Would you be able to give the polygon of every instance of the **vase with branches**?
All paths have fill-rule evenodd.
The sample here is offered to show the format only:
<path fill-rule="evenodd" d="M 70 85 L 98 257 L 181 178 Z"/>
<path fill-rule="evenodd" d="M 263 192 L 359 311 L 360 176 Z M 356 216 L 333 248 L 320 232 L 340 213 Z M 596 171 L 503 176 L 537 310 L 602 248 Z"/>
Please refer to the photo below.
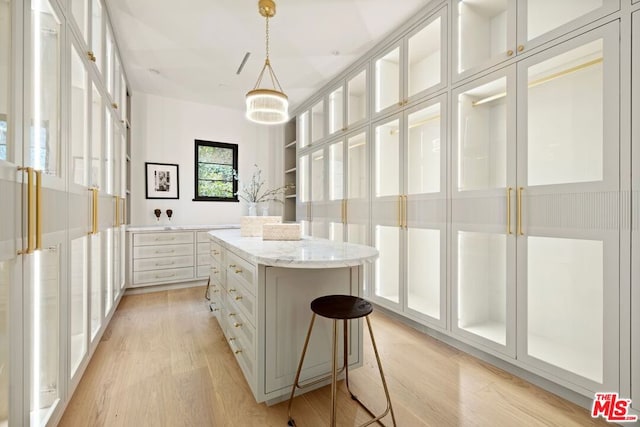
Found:
<path fill-rule="evenodd" d="M 246 184 L 242 183 L 239 178 L 236 171 L 234 169 L 234 177 L 238 182 L 239 189 L 236 195 L 249 204 L 249 215 L 255 215 L 257 203 L 267 203 L 273 201 L 284 204 L 283 197 L 288 189 L 294 188 L 294 184 L 286 184 L 282 186 L 274 188 L 266 188 L 265 181 L 262 176 L 262 170 L 254 163 L 254 169 L 250 181 Z"/>

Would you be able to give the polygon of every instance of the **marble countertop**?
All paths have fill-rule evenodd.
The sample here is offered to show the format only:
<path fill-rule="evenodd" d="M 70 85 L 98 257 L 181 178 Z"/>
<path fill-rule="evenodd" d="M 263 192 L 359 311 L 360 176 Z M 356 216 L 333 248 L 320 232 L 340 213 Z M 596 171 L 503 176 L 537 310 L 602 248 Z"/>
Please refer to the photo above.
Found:
<path fill-rule="evenodd" d="M 360 265 L 366 262 L 375 260 L 379 254 L 378 250 L 372 247 L 363 245 L 331 241 L 332 240 L 314 238 L 306 236 L 297 241 L 265 241 L 260 237 L 240 237 L 240 230 L 217 230 L 208 232 L 215 242 L 234 252 L 253 263 L 271 266 L 294 268 L 327 268 L 348 267 Z"/>
<path fill-rule="evenodd" d="M 146 232 L 169 231 L 197 230 L 208 230 L 231 229 L 239 229 L 239 224 L 217 224 L 215 225 L 163 225 L 141 226 L 127 226 L 126 230 L 132 232 Z"/>

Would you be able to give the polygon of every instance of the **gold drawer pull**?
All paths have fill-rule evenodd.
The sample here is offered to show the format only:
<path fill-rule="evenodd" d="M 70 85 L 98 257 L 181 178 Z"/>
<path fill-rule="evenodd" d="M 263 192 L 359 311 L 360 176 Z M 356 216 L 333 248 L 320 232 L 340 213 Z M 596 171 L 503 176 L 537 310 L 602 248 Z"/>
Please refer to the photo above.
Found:
<path fill-rule="evenodd" d="M 235 300 L 239 301 L 237 300 L 242 300 L 243 297 L 241 296 L 237 296 L 236 295 Z"/>
<path fill-rule="evenodd" d="M 229 264 L 230 269 L 231 268 L 235 268 L 236 266 L 236 264 Z"/>
<path fill-rule="evenodd" d="M 244 326 L 243 325 L 242 323 L 241 323 L 236 322 L 232 325 L 237 328 Z"/>
<path fill-rule="evenodd" d="M 231 342 L 237 339 L 234 337 L 230 337 L 229 340 L 229 342 Z"/>
<path fill-rule="evenodd" d="M 242 350 L 240 349 L 236 350 L 235 349 L 234 354 L 236 354 L 242 353 Z"/>
<path fill-rule="evenodd" d="M 243 270 L 241 269 L 236 269 L 235 272 L 237 274 L 242 273 Z"/>
<path fill-rule="evenodd" d="M 231 317 L 236 315 L 236 313 L 229 313 L 228 316 Z"/>
<path fill-rule="evenodd" d="M 214 255 L 218 255 L 221 253 L 219 251 L 215 250 L 212 251 Z"/>
<path fill-rule="evenodd" d="M 234 288 L 230 288 L 228 291 L 229 293 L 234 292 L 236 292 L 236 289 Z"/>

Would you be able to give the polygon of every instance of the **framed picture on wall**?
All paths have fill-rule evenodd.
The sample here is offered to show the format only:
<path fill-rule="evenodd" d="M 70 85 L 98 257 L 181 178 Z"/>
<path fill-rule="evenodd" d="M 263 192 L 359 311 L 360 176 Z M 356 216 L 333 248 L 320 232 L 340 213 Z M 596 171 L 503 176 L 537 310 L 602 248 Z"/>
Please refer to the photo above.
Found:
<path fill-rule="evenodd" d="M 155 163 L 145 162 L 145 169 L 146 199 L 179 199 L 179 177 L 177 164 Z"/>

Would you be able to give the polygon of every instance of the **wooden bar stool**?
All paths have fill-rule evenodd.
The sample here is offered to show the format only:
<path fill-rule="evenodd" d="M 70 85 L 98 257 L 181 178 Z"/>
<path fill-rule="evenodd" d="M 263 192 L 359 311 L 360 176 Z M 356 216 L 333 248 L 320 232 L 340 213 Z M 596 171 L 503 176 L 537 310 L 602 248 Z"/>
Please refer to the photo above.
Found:
<path fill-rule="evenodd" d="M 297 370 L 288 405 L 288 426 L 296 426 L 295 422 L 291 415 L 291 410 L 295 392 L 297 388 L 304 388 L 331 378 L 331 412 L 330 425 L 334 427 L 336 423 L 337 376 L 344 370 L 345 374 L 345 383 L 352 399 L 358 402 L 373 418 L 360 426 L 363 427 L 377 422 L 382 425 L 380 420 L 390 412 L 392 418 L 393 426 L 397 426 L 387 386 L 374 337 L 369 317 L 373 310 L 372 305 L 367 301 L 358 297 L 347 295 L 329 295 L 314 299 L 311 303 L 311 309 L 313 313 Z M 368 328 L 387 402 L 387 407 L 383 413 L 376 415 L 361 402 L 351 391 L 349 387 L 348 366 L 348 320 L 362 318 L 366 318 Z M 333 320 L 332 365 L 332 374 L 300 386 L 299 379 L 316 316 L 317 315 Z M 337 369 L 338 355 L 338 320 L 344 320 L 343 365 L 341 369 Z"/>

